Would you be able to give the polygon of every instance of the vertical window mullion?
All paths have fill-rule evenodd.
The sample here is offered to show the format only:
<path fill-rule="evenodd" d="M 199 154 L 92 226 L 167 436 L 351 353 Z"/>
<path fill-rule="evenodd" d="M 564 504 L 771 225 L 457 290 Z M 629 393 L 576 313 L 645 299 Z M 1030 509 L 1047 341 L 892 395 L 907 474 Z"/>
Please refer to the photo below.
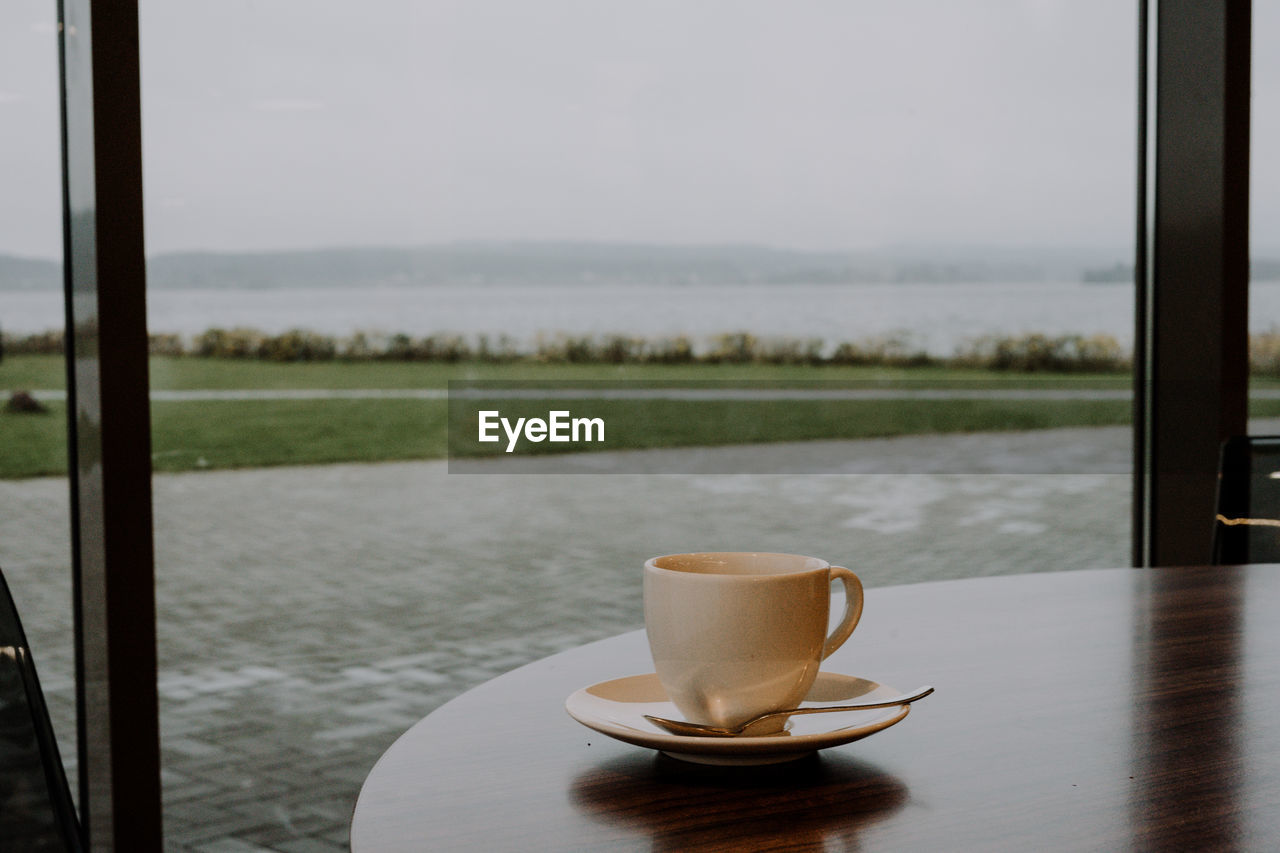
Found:
<path fill-rule="evenodd" d="M 1143 410 L 1135 422 L 1135 494 L 1139 525 L 1134 557 L 1144 566 L 1209 563 L 1218 450 L 1223 439 L 1246 431 L 1247 401 L 1248 185 L 1250 3 L 1245 0 L 1153 0 L 1147 4 L 1147 27 L 1155 27 L 1147 68 L 1155 77 L 1148 108 L 1154 110 L 1153 132 L 1146 136 L 1148 169 L 1143 195 L 1151 206 L 1138 238 L 1144 278 L 1138 290 L 1139 337 L 1135 351 Z"/>

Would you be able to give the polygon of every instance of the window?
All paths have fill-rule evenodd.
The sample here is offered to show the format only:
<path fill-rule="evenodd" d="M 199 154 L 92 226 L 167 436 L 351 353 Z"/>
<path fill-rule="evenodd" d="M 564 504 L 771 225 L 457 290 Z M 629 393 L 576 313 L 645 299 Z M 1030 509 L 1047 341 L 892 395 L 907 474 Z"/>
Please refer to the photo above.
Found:
<path fill-rule="evenodd" d="M 0 185 L 6 187 L 0 209 L 0 441 L 0 565 L 22 617 L 74 792 L 75 786 L 75 679 L 67 482 L 64 372 L 59 353 L 63 314 L 61 284 L 60 144 L 56 4 L 24 0 L 0 6 L 0 127 L 5 139 L 6 156 L 0 159 Z"/>
<path fill-rule="evenodd" d="M 217 10 L 144 3 L 142 15 L 151 330 L 212 353 L 256 349 L 282 360 L 157 358 L 151 373 L 158 475 L 154 480 L 166 769 L 166 823 L 175 840 L 198 838 L 208 794 L 261 822 L 225 830 L 245 842 L 340 832 L 361 768 L 401 730 L 449 696 L 524 661 L 641 624 L 637 569 L 652 553 L 717 547 L 798 551 L 849 564 L 869 583 L 1128 563 L 1128 373 L 956 373 L 949 361 L 958 347 L 991 359 L 997 343 L 1041 369 L 1091 358 L 1070 336 L 1112 335 L 1097 355 L 1123 361 L 1132 342 L 1132 290 L 1117 269 L 1132 258 L 1135 15 L 1112 4 L 916 4 L 883 9 L 725 4 L 384 4 L 375 12 L 284 4 Z M 637 387 L 659 380 L 734 388 L 769 384 L 899 390 L 905 399 L 860 401 L 847 418 L 806 400 L 775 402 L 762 419 L 811 427 L 819 419 L 883 436 L 866 442 L 647 452 L 651 474 L 608 452 L 585 462 L 606 474 L 450 473 L 445 461 L 232 470 L 274 440 L 277 464 L 296 448 L 367 444 L 424 457 L 422 433 L 445 406 L 432 398 L 261 399 L 283 390 L 443 391 L 449 378 L 516 383 L 564 375 Z M 728 364 L 590 365 L 616 334 L 703 355 L 724 346 Z M 810 338 L 827 360 L 844 344 L 880 351 L 881 364 L 806 366 Z M 192 399 L 209 390 L 254 392 L 239 400 Z M 294 796 L 299 771 L 326 792 Z M 906 370 L 917 350 L 945 366 Z M 780 460 L 754 473 L 727 473 L 772 455 Z M 608 417 L 619 417 L 673 403 L 651 400 Z M 748 418 L 733 409 L 711 431 Z M 1060 430 L 1005 433 L 1028 424 Z M 711 457 L 713 474 L 689 473 Z"/>

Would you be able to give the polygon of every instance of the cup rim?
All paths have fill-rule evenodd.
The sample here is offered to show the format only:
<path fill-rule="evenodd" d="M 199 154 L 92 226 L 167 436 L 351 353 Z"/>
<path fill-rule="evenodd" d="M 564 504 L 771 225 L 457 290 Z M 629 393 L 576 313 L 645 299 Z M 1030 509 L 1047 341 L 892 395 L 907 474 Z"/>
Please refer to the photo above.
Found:
<path fill-rule="evenodd" d="M 790 553 L 743 551 L 711 551 L 707 552 L 690 552 L 669 554 L 652 557 L 645 561 L 645 570 L 676 575 L 714 577 L 769 577 L 786 576 L 828 570 L 832 564 L 820 558 Z M 752 571 L 746 564 L 753 560 L 765 559 L 793 561 L 794 565 L 767 571 Z M 718 562 L 722 566 L 732 561 L 743 567 L 737 570 L 721 571 L 711 570 Z M 683 561 L 684 565 L 662 565 L 664 561 L 668 563 Z"/>

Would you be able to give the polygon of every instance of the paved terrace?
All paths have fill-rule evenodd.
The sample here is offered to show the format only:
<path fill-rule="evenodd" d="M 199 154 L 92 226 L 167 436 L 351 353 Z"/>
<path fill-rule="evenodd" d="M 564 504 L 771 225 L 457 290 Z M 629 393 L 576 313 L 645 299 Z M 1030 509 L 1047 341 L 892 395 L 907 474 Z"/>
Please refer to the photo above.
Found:
<path fill-rule="evenodd" d="M 1129 431 L 1105 428 L 590 455 L 573 464 L 593 474 L 537 474 L 540 461 L 528 462 L 529 473 L 450 474 L 444 461 L 156 475 L 154 483 L 165 810 L 168 850 L 207 853 L 328 853 L 346 849 L 348 820 L 360 783 L 380 752 L 405 728 L 443 702 L 492 676 L 570 646 L 642 626 L 639 567 L 652 554 L 705 549 L 774 550 L 815 554 L 855 568 L 871 587 L 953 577 L 1124 565 L 1129 559 Z M 0 482 L 0 559 L 24 613 L 64 744 L 73 743 L 66 483 L 60 479 Z M 874 675 L 875 649 L 866 649 L 866 673 Z M 704 472 L 736 469 L 759 473 L 727 475 Z"/>

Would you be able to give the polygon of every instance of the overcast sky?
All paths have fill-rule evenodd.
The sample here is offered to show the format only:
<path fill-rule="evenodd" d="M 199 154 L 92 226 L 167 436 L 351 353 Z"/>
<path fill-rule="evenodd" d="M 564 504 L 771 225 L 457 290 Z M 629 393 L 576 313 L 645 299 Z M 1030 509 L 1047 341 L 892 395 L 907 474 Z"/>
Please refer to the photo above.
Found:
<path fill-rule="evenodd" d="M 571 239 L 691 243 L 749 242 L 800 248 L 856 248 L 896 243 L 1126 246 L 1132 241 L 1136 4 L 1114 0 L 908 0 L 883 4 L 845 0 L 387 0 L 329 3 L 307 0 L 141 0 L 147 251 L 416 244 L 464 239 Z M 53 258 L 60 253 L 54 0 L 5 0 L 0 17 L 0 251 Z M 1265 29 L 1268 3 L 1259 3 L 1258 28 Z M 1269 125 L 1258 111 L 1254 138 Z"/>

